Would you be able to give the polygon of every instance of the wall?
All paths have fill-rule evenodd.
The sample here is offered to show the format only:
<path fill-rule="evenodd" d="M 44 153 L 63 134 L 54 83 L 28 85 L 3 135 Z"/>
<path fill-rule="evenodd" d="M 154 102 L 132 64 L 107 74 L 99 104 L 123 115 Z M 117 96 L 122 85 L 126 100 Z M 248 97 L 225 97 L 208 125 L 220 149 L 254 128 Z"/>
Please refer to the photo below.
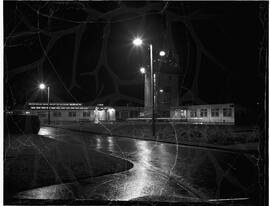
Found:
<path fill-rule="evenodd" d="M 180 107 L 171 109 L 170 114 L 170 118 L 175 118 L 181 120 L 185 120 L 189 122 L 208 123 L 230 123 L 234 124 L 235 120 L 235 116 L 234 105 L 232 104 L 217 104 L 213 105 L 193 105 L 184 107 Z M 223 109 L 225 108 L 230 108 L 232 112 L 232 116 L 228 117 L 227 117 L 223 115 Z M 211 112 L 212 110 L 213 109 L 219 109 L 218 116 L 219 117 L 212 116 Z M 207 116 L 203 116 L 203 118 L 200 114 L 202 109 L 207 109 Z M 196 117 L 192 117 L 191 115 L 191 111 L 196 111 L 197 115 Z M 186 112 L 182 112 L 182 114 L 186 114 L 184 116 L 182 115 L 181 117 L 181 109 L 182 110 Z"/>
<path fill-rule="evenodd" d="M 65 121 L 96 121 L 94 120 L 101 121 L 115 121 L 115 110 L 111 109 L 107 110 L 51 110 L 50 113 L 50 120 L 53 121 L 60 121 L 58 122 Z M 39 116 L 40 121 L 44 123 L 46 123 L 48 120 L 48 112 L 44 110 L 32 110 L 31 113 Z M 54 116 L 54 112 L 61 112 L 61 116 Z M 76 112 L 76 116 L 69 116 L 69 112 Z M 89 116 L 83 116 L 84 111 L 85 112 L 90 112 Z"/>

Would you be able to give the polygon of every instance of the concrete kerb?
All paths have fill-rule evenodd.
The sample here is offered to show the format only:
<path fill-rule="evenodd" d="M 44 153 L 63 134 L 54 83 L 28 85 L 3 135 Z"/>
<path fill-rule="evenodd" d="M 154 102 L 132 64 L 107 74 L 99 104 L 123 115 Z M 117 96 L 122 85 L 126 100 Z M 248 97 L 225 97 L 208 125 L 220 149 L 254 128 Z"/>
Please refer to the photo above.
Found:
<path fill-rule="evenodd" d="M 146 141 L 152 141 L 169 144 L 177 145 L 187 147 L 193 147 L 203 149 L 209 149 L 213 150 L 226 152 L 233 153 L 247 154 L 254 155 L 258 154 L 258 151 L 254 150 L 233 149 L 232 149 L 219 146 L 215 146 L 207 144 L 195 144 L 184 142 L 178 142 L 176 143 L 163 140 L 155 139 L 157 140 L 149 139 L 144 139 L 137 137 L 125 135 L 120 135 L 109 133 L 104 132 L 104 133 L 78 129 L 61 127 L 62 126 L 56 125 L 44 125 L 44 126 L 56 128 L 70 130 L 68 131 L 80 132 L 85 133 L 99 135 L 103 135 L 101 136 L 107 135 L 115 137 L 129 138 L 134 139 Z"/>

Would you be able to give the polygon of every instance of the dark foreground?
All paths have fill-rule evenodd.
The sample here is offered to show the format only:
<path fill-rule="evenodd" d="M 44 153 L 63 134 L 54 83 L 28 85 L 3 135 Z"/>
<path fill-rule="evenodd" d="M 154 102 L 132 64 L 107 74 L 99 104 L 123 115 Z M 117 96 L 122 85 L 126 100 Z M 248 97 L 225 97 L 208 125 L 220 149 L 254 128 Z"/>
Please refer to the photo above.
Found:
<path fill-rule="evenodd" d="M 246 154 L 182 146 L 151 141 L 146 141 L 128 138 L 95 135 L 70 131 L 59 129 L 45 127 L 40 130 L 40 135 L 44 135 L 52 139 L 58 140 L 58 144 L 80 145 L 86 148 L 93 150 L 100 151 L 111 156 L 118 157 L 133 163 L 133 167 L 127 167 L 125 171 L 104 175 L 97 177 L 84 175 L 72 180 L 68 180 L 62 177 L 62 173 L 54 173 L 62 181 L 48 184 L 49 186 L 34 187 L 33 189 L 23 189 L 7 199 L 9 203 L 20 204 L 21 200 L 25 202 L 31 200 L 30 203 L 41 204 L 43 200 L 54 200 L 71 204 L 75 204 L 74 200 L 79 201 L 133 201 L 190 202 L 206 202 L 210 203 L 223 202 L 227 203 L 234 201 L 243 204 L 261 205 L 263 201 L 262 193 L 263 183 L 259 178 L 258 156 L 251 154 Z M 93 167 L 91 160 L 84 154 L 84 160 L 76 160 L 73 166 L 75 169 L 78 165 L 88 165 L 84 171 L 89 173 L 101 166 L 111 168 L 111 164 L 116 164 L 118 163 L 103 162 Z M 38 182 L 38 175 L 35 175 L 31 181 Z M 70 150 L 71 156 L 76 155 L 74 151 Z M 34 164 L 42 164 L 40 159 Z M 69 175 L 80 173 L 73 172 Z M 12 182 L 12 177 L 8 180 Z M 64 157 L 68 158 L 68 154 Z M 48 160 L 48 164 L 52 165 Z"/>

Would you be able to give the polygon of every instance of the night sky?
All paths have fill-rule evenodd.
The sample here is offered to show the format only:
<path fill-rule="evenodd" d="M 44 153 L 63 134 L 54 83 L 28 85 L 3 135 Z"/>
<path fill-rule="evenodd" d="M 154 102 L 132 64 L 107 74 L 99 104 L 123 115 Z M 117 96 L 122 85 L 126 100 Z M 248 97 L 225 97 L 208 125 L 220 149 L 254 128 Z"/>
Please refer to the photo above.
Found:
<path fill-rule="evenodd" d="M 180 74 L 180 98 L 182 103 L 189 102 L 193 104 L 204 103 L 223 103 L 232 102 L 237 104 L 251 106 L 263 103 L 266 90 L 267 65 L 266 50 L 268 46 L 268 2 L 168 2 L 73 2 L 14 2 L 4 2 L 4 28 L 5 104 L 9 106 L 23 104 L 27 101 L 46 101 L 46 94 L 38 89 L 38 82 L 44 82 L 50 85 L 52 93 L 52 101 L 84 102 L 90 104 L 104 103 L 110 105 L 141 105 L 143 98 L 143 77 L 139 72 L 139 67 L 148 63 L 147 48 L 134 48 L 132 41 L 135 36 L 139 35 L 146 41 L 152 43 L 155 50 L 165 49 L 168 54 L 167 58 L 178 64 L 177 69 Z"/>

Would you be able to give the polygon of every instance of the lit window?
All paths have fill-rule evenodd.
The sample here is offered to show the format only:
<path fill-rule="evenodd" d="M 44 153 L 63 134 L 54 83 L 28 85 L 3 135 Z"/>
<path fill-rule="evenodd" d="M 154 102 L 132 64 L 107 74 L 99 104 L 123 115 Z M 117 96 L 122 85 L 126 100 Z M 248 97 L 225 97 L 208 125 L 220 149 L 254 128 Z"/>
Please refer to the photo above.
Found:
<path fill-rule="evenodd" d="M 184 110 L 180 110 L 180 116 L 181 118 L 185 118 L 186 116 L 186 111 Z"/>
<path fill-rule="evenodd" d="M 217 108 L 213 108 L 215 109 L 211 109 L 211 116 L 214 117 L 218 117 L 219 115 L 219 109 Z"/>
<path fill-rule="evenodd" d="M 201 109 L 200 112 L 200 116 L 203 117 L 207 117 L 207 109 Z"/>
<path fill-rule="evenodd" d="M 197 117 L 197 111 L 195 110 L 191 110 L 190 113 L 190 117 Z"/>

